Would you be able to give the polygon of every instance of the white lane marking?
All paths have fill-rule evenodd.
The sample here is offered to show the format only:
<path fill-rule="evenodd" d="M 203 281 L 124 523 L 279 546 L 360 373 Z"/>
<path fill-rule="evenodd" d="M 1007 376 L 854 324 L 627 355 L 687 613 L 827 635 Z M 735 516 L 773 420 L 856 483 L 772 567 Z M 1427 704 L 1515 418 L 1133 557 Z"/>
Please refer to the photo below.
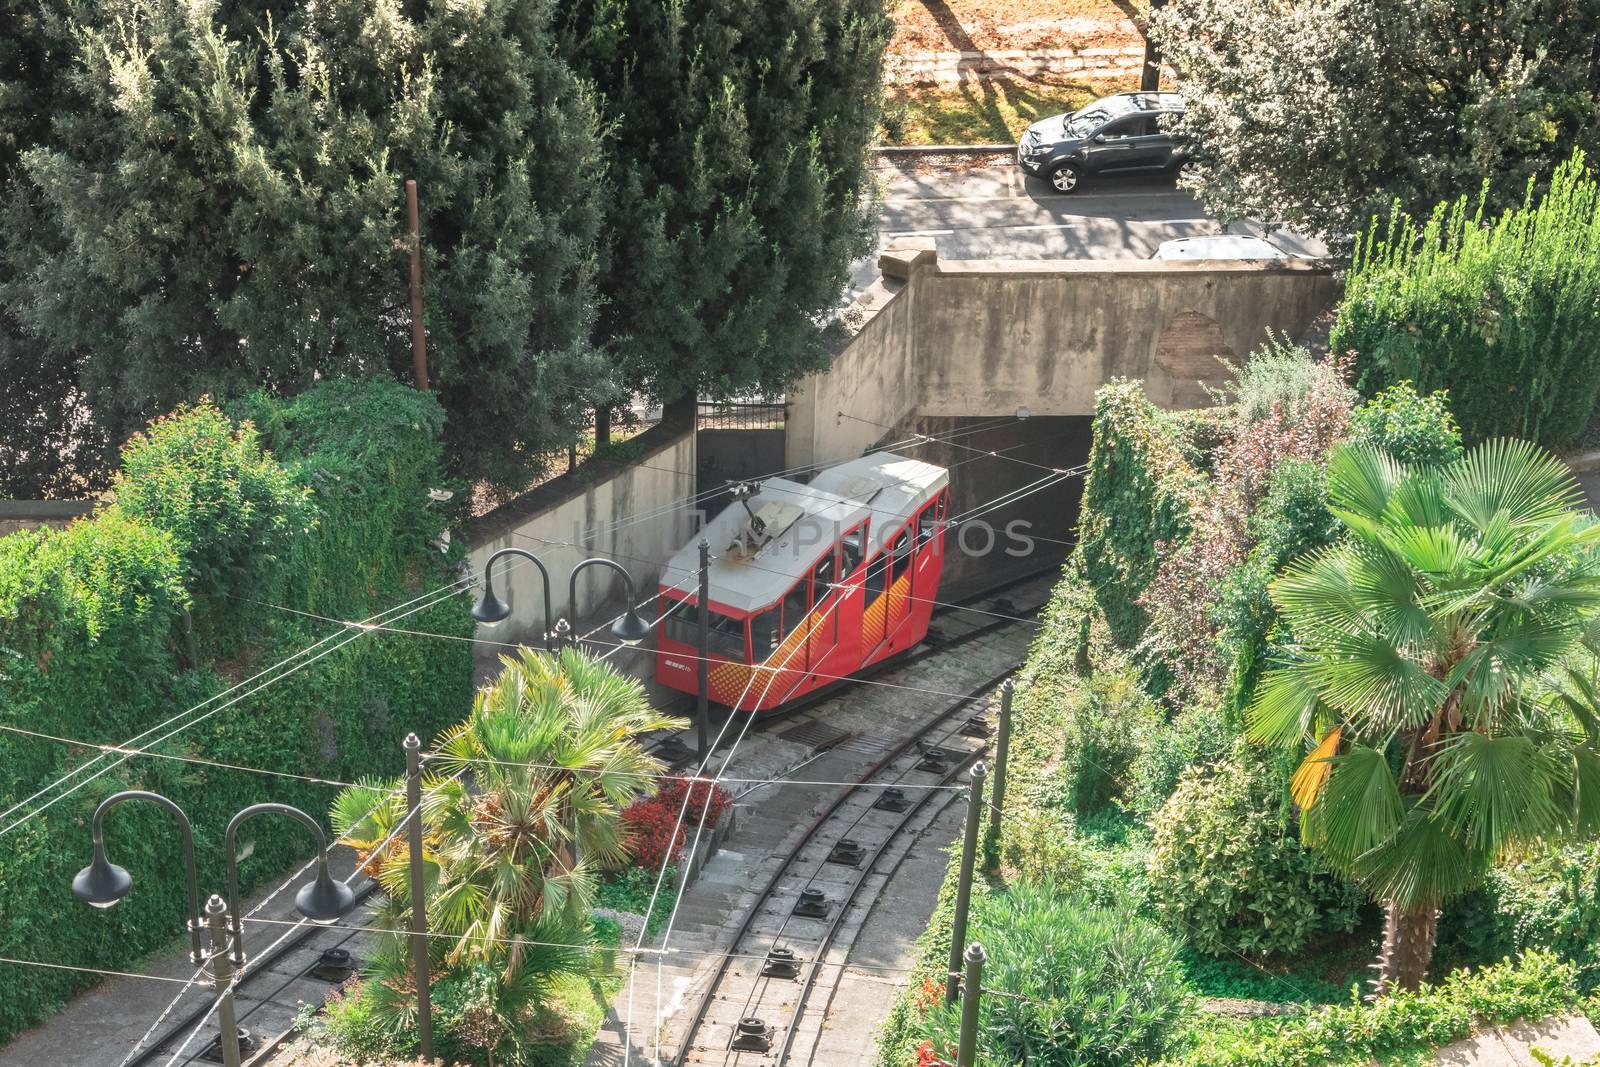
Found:
<path fill-rule="evenodd" d="M 975 202 L 991 202 L 1028 199 L 1037 199 L 1023 192 L 1007 195 L 908 197 L 889 197 L 884 199 L 884 204 L 908 203 Z M 1141 199 L 1158 198 L 1180 198 L 1181 192 L 1167 191 L 1083 194 L 1076 198 L 1076 202 L 1092 199 L 1109 200 Z M 1065 198 L 1050 198 L 1053 200 Z"/>
<path fill-rule="evenodd" d="M 952 229 L 896 231 L 886 233 L 885 236 L 892 238 L 919 236 L 942 236 L 953 235 L 956 231 Z"/>
<path fill-rule="evenodd" d="M 998 227 L 1004 229 L 1018 231 L 1054 230 L 1077 229 L 1076 224 L 1066 223 L 1062 224 L 1011 225 Z"/>

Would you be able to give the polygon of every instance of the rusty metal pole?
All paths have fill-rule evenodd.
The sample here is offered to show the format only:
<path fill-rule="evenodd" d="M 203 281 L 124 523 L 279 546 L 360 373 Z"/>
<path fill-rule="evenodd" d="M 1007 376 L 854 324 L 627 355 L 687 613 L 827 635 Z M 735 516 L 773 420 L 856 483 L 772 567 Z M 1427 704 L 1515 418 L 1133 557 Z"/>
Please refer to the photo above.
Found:
<path fill-rule="evenodd" d="M 232 969 L 229 950 L 230 928 L 226 902 L 218 895 L 212 894 L 207 902 L 205 913 L 210 933 L 212 956 L 212 973 L 214 988 L 218 995 L 219 1048 L 225 1067 L 241 1067 L 241 1052 L 232 981 Z"/>
<path fill-rule="evenodd" d="M 982 973 L 987 956 L 980 942 L 973 942 L 965 951 L 965 987 L 961 1013 L 957 1062 L 957 1067 L 975 1067 Z"/>
<path fill-rule="evenodd" d="M 1006 784 L 1009 743 L 1011 731 L 1014 686 L 1012 678 L 1007 678 L 1002 684 L 993 786 L 990 811 L 989 848 L 997 854 L 1002 828 L 1002 817 Z"/>
<path fill-rule="evenodd" d="M 708 757 L 709 733 L 709 580 L 710 548 L 708 540 L 702 536 L 699 542 L 699 576 L 697 609 L 699 658 L 697 668 L 697 754 L 699 762 L 703 765 Z"/>
<path fill-rule="evenodd" d="M 417 186 L 415 180 L 408 180 L 405 184 L 409 226 L 410 262 L 410 295 L 414 380 L 418 390 L 428 391 L 430 387 L 425 346 L 425 330 L 423 318 L 422 271 L 420 248 L 420 228 Z"/>
<path fill-rule="evenodd" d="M 983 786 L 987 771 L 981 760 L 971 770 L 971 789 L 959 871 L 958 884 L 946 981 L 945 1002 L 953 1005 L 957 1000 L 970 905 L 971 891 L 983 804 Z"/>
<path fill-rule="evenodd" d="M 411 946 L 414 982 L 417 992 L 419 1041 L 422 1058 L 430 1063 L 434 1057 L 431 1009 L 431 994 L 427 929 L 423 833 L 421 806 L 421 743 L 415 734 L 409 734 L 403 743 L 407 765 L 406 781 L 407 829 L 411 907 Z"/>

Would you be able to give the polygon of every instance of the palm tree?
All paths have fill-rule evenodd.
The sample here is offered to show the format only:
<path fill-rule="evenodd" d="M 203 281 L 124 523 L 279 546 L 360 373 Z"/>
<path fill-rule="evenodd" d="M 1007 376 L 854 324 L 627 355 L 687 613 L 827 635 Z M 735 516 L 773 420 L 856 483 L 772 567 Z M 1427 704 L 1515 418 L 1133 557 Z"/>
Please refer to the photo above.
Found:
<path fill-rule="evenodd" d="M 446 967 L 497 966 L 505 996 L 524 1003 L 538 992 L 530 976 L 581 964 L 584 928 L 599 869 L 620 865 L 628 854 L 619 812 L 650 791 L 664 767 L 638 744 L 641 733 L 686 725 L 651 708 L 640 683 L 575 649 L 554 656 L 533 649 L 501 658 L 505 668 L 494 682 L 478 692 L 470 718 L 441 735 L 426 766 L 423 807 L 430 930 L 452 936 L 436 954 Z M 407 813 L 399 783 L 367 783 L 343 790 L 333 804 L 332 823 L 348 842 L 371 853 L 365 861 L 388 893 L 384 916 L 398 930 L 410 905 L 406 835 L 395 832 Z M 373 971 L 388 991 L 379 998 L 402 1025 L 410 1009 L 403 950 L 396 944 L 389 964 Z"/>
<path fill-rule="evenodd" d="M 1272 596 L 1295 641 L 1263 679 L 1247 715 L 1253 741 L 1311 749 L 1290 783 L 1307 843 L 1384 905 L 1387 915 L 1376 991 L 1414 987 L 1424 978 L 1433 952 L 1440 903 L 1472 887 L 1499 857 L 1563 836 L 1591 834 L 1600 826 L 1600 723 L 1594 714 L 1591 655 L 1600 595 L 1600 524 L 1580 508 L 1581 492 L 1561 460 L 1526 442 L 1494 439 L 1445 467 L 1409 469 L 1375 450 L 1344 446 L 1329 458 L 1330 505 L 1349 533 L 1339 542 L 1290 565 L 1272 585 Z"/>

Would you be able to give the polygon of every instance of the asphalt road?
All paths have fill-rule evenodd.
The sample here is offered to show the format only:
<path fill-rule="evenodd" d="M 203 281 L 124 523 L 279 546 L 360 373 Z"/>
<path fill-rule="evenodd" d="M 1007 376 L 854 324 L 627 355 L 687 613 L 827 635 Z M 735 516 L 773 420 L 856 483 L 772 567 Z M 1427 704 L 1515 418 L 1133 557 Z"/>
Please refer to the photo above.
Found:
<path fill-rule="evenodd" d="M 887 168 L 879 172 L 884 194 L 877 228 L 879 250 L 899 236 L 933 237 L 941 259 L 1149 259 L 1161 241 L 1225 231 L 1189 194 L 1178 190 L 1169 175 L 1112 176 L 1099 178 L 1072 195 L 1057 194 L 1042 180 L 1029 177 L 1012 162 L 996 165 L 912 172 Z M 877 278 L 876 254 L 857 264 L 852 274 L 852 295 Z M 1318 254 L 1320 249 L 1283 233 L 1274 236 L 1288 251 Z M 1234 223 L 1225 232 L 1261 233 L 1261 227 L 1248 223 Z"/>

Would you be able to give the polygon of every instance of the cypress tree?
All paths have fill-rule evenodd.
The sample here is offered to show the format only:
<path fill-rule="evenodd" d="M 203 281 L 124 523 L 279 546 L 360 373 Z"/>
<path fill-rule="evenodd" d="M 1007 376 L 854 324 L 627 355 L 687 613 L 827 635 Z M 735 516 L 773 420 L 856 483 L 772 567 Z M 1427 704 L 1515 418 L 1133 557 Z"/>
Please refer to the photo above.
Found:
<path fill-rule="evenodd" d="M 448 414 L 447 448 L 458 473 L 512 488 L 525 483 L 541 452 L 569 440 L 593 394 L 609 395 L 608 372 L 589 344 L 594 307 L 596 116 L 591 99 L 553 51 L 545 0 L 490 0 L 474 5 L 401 5 L 381 0 L 196 4 L 178 0 L 44 0 L 45 15 L 28 28 L 37 39 L 68 43 L 48 79 L 7 81 L 24 99 L 0 95 L 0 133 L 15 136 L 5 195 L 10 238 L 0 250 L 0 293 L 10 325 L 6 367 L 25 355 L 56 376 L 93 421 L 92 433 L 115 443 L 147 418 L 203 391 L 225 396 L 263 384 L 287 394 L 328 376 L 411 376 L 403 180 L 415 177 L 421 190 L 430 370 Z M 65 454 L 63 442 L 39 439 L 7 446 L 30 455 Z M 32 404 L 9 374 L 0 411 Z M 27 121 L 46 103 L 49 129 Z"/>
<path fill-rule="evenodd" d="M 606 219 L 597 341 L 611 350 L 630 388 L 668 402 L 702 391 L 721 396 L 782 390 L 800 374 L 827 363 L 826 338 L 819 324 L 840 298 L 850 262 L 870 248 L 871 197 L 867 156 L 880 105 L 882 59 L 891 27 L 879 0 L 578 0 L 563 7 L 561 42 L 570 64 L 595 84 L 606 128 Z"/>

